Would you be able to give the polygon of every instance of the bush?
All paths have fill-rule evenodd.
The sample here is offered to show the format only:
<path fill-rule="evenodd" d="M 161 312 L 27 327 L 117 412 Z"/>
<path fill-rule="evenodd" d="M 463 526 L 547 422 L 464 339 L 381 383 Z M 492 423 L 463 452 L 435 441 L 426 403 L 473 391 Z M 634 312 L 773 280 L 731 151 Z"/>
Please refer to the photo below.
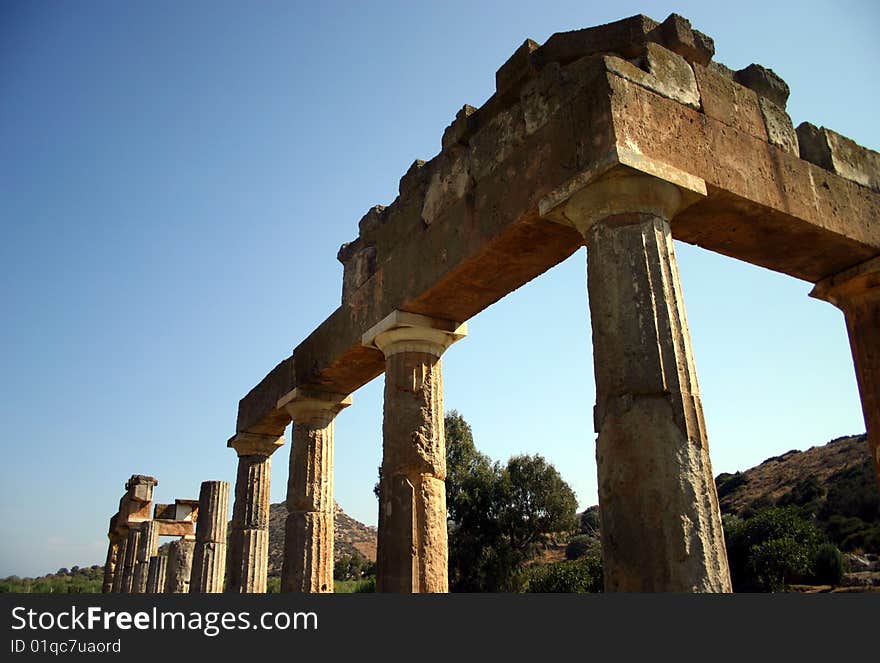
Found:
<path fill-rule="evenodd" d="M 816 551 L 813 562 L 814 572 L 814 580 L 820 584 L 827 584 L 835 586 L 839 585 L 843 579 L 844 571 L 843 557 L 840 551 L 834 544 L 828 543 L 819 546 Z"/>
<path fill-rule="evenodd" d="M 823 536 L 810 521 L 805 520 L 797 506 L 766 508 L 743 520 L 733 516 L 723 516 L 722 521 L 724 529 L 732 582 L 736 591 L 780 591 L 786 584 L 812 578 L 813 564 L 817 548 L 823 541 Z"/>
<path fill-rule="evenodd" d="M 525 591 L 529 593 L 591 593 L 602 592 L 604 580 L 601 559 L 595 556 L 590 556 L 573 561 L 566 561 L 543 565 L 533 565 L 526 571 L 527 581 Z"/>
<path fill-rule="evenodd" d="M 580 535 L 572 538 L 566 548 L 565 555 L 567 560 L 575 560 L 584 557 L 593 548 L 595 541 L 592 537 L 584 535 Z"/>

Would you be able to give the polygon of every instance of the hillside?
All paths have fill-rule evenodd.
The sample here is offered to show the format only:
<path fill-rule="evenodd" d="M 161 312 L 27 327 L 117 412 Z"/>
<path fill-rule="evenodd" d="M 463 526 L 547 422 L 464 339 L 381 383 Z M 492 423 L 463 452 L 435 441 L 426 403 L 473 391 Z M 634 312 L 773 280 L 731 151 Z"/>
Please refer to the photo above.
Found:
<path fill-rule="evenodd" d="M 874 479 L 868 447 L 865 435 L 842 437 L 804 451 L 793 450 L 779 456 L 771 457 L 751 469 L 733 474 L 723 473 L 716 478 L 722 512 L 744 516 L 750 509 L 771 504 L 804 502 L 816 497 L 826 502 L 829 493 L 842 482 L 852 481 L 855 476 L 865 474 L 869 488 Z"/>
<path fill-rule="evenodd" d="M 370 561 L 375 561 L 377 534 L 376 528 L 365 525 L 347 515 L 336 502 L 334 542 L 334 556 L 337 561 L 344 555 L 361 554 Z M 284 503 L 270 504 L 269 525 L 269 562 L 268 567 L 270 576 L 280 575 L 283 557 L 285 524 L 287 513 Z"/>

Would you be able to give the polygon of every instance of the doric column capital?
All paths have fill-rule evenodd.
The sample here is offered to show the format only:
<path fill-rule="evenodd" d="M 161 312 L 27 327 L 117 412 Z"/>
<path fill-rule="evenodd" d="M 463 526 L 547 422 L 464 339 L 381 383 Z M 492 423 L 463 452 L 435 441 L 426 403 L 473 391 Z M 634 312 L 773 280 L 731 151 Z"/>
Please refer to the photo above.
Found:
<path fill-rule="evenodd" d="M 277 449 L 284 445 L 284 437 L 282 436 L 259 434 L 247 432 L 238 432 L 235 436 L 229 439 L 227 446 L 234 449 L 239 457 L 256 455 L 268 457 L 272 455 Z"/>
<path fill-rule="evenodd" d="M 294 423 L 303 423 L 317 419 L 331 418 L 336 416 L 340 411 L 352 403 L 351 395 L 338 394 L 305 387 L 297 387 L 278 400 L 276 407 L 287 411 Z"/>
<path fill-rule="evenodd" d="M 540 201 L 539 205 L 540 213 L 546 218 L 576 228 L 586 239 L 593 226 L 600 222 L 615 225 L 624 225 L 637 222 L 645 216 L 659 217 L 668 221 L 672 220 L 675 215 L 707 194 L 705 182 L 701 179 L 667 165 L 652 162 L 639 163 L 637 167 L 621 166 L 607 172 L 576 178 Z"/>
<path fill-rule="evenodd" d="M 880 255 L 843 271 L 817 282 L 808 296 L 827 301 L 845 311 L 849 308 L 872 301 L 880 301 Z"/>
<path fill-rule="evenodd" d="M 396 310 L 368 330 L 362 337 L 362 344 L 382 351 L 386 358 L 401 352 L 422 352 L 440 357 L 449 346 L 467 335 L 467 324 Z"/>

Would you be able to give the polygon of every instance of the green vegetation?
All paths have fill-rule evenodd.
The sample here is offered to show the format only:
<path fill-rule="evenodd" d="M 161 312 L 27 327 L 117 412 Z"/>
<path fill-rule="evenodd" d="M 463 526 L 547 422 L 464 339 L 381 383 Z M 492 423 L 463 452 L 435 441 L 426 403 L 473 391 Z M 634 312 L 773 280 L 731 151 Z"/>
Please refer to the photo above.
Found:
<path fill-rule="evenodd" d="M 751 591 L 772 592 L 783 591 L 788 585 L 796 583 L 839 583 L 843 574 L 842 558 L 836 546 L 825 541 L 825 535 L 808 519 L 809 515 L 796 506 L 791 505 L 782 507 L 776 506 L 763 509 L 744 519 L 731 515 L 722 516 L 734 591 Z"/>
<path fill-rule="evenodd" d="M 358 551 L 350 555 L 342 555 L 336 562 L 334 566 L 334 581 L 358 581 L 366 577 L 375 575 L 377 566 Z"/>
<path fill-rule="evenodd" d="M 0 593 L 101 593 L 103 578 L 103 566 L 95 565 L 94 566 L 82 568 L 75 566 L 70 569 L 62 568 L 56 573 L 34 578 L 21 578 L 13 576 L 0 580 Z"/>
<path fill-rule="evenodd" d="M 597 593 L 603 591 L 603 570 L 601 557 L 594 554 L 590 554 L 577 560 L 530 566 L 525 573 L 524 591 L 531 593 Z"/>
<path fill-rule="evenodd" d="M 553 466 L 540 456 L 519 455 L 513 457 L 503 466 L 476 450 L 470 427 L 458 412 L 452 411 L 445 416 L 447 455 L 447 501 L 449 520 L 449 564 L 450 590 L 468 592 L 521 591 L 529 584 L 529 574 L 523 570 L 553 534 L 572 533 L 577 528 L 575 495 Z"/>

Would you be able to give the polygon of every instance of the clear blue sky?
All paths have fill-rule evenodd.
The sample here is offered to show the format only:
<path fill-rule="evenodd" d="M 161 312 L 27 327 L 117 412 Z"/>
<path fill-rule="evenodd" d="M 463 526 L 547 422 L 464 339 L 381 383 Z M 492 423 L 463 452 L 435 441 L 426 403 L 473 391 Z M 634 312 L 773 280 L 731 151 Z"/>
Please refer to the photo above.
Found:
<path fill-rule="evenodd" d="M 0 343 L 4 453 L 0 468 L 0 576 L 43 574 L 64 566 L 104 563 L 107 523 L 131 473 L 158 476 L 157 501 L 196 497 L 202 479 L 235 480 L 235 454 L 224 446 L 234 430 L 238 400 L 340 303 L 342 267 L 335 258 L 339 245 L 357 236 L 357 221 L 370 206 L 393 201 L 399 179 L 413 160 L 437 154 L 443 130 L 464 103 L 480 106 L 493 92 L 495 71 L 527 36 L 543 42 L 551 33 L 599 24 L 641 12 L 660 20 L 676 10 L 716 40 L 716 59 L 738 69 L 754 61 L 775 69 L 793 88 L 788 109 L 794 120 L 828 126 L 874 149 L 880 148 L 878 79 L 880 7 L 876 2 L 472 2 L 402 3 L 59 2 L 1 0 L 0 16 L 0 219 L 3 228 Z M 747 468 L 772 455 L 864 430 L 843 318 L 832 306 L 808 298 L 809 284 L 679 244 L 677 248 L 716 473 Z M 575 489 L 582 508 L 596 502 L 592 355 L 583 251 L 470 321 L 470 335 L 445 355 L 446 405 L 464 413 L 482 450 L 498 460 L 522 452 L 545 454 Z M 338 416 L 336 432 L 336 497 L 347 512 L 368 524 L 377 521 L 372 488 L 381 456 L 382 378 L 355 393 L 353 406 Z M 289 447 L 276 453 L 271 500 L 284 500 Z"/>

